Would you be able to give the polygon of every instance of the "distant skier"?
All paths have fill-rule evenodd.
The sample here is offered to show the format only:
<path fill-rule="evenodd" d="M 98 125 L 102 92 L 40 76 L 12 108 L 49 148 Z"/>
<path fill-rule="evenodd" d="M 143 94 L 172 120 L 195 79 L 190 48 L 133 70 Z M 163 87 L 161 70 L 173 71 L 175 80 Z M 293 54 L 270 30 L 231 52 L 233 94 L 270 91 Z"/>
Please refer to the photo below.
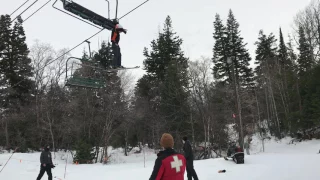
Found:
<path fill-rule="evenodd" d="M 115 25 L 115 26 L 112 30 L 111 36 L 112 48 L 114 56 L 114 58 L 112 64 L 113 68 L 123 68 L 123 66 L 121 64 L 121 52 L 119 44 L 120 38 L 120 33 L 123 32 L 126 34 L 127 32 L 127 30 L 122 27 L 119 23 L 117 19 L 114 19 L 113 22 Z"/>
<path fill-rule="evenodd" d="M 158 158 L 156 159 L 153 171 L 149 180 L 184 180 L 184 175 L 186 167 L 186 161 L 185 157 L 181 154 L 178 153 L 173 149 L 174 143 L 173 137 L 169 134 L 165 133 L 161 136 L 160 145 L 165 149 L 157 154 Z"/>
<path fill-rule="evenodd" d="M 42 153 L 41 152 L 40 161 L 41 165 L 40 166 L 40 172 L 37 178 L 37 180 L 41 180 L 41 179 L 45 172 L 46 172 L 48 176 L 48 180 L 52 180 L 52 175 L 51 168 L 53 168 L 55 167 L 52 162 L 52 158 L 51 153 L 49 150 L 50 150 L 50 146 L 46 146 L 46 147 Z"/>
<path fill-rule="evenodd" d="M 183 141 L 184 145 L 183 148 L 185 156 L 187 162 L 187 166 L 186 167 L 188 180 L 192 180 L 192 177 L 194 180 L 198 180 L 198 177 L 195 171 L 193 164 L 193 158 L 194 158 L 192 150 L 191 144 L 187 137 L 183 137 Z"/>

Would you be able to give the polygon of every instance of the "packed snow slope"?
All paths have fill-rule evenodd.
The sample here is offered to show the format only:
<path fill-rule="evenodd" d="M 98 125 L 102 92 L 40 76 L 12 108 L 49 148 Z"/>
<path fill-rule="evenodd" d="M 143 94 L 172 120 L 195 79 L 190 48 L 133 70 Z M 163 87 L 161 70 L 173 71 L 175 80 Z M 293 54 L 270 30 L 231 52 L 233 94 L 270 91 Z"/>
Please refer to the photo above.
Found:
<path fill-rule="evenodd" d="M 195 161 L 194 165 L 200 180 L 277 180 L 285 180 L 320 179 L 320 173 L 319 169 L 320 159 L 320 154 L 318 154 L 320 147 L 320 140 L 307 141 L 295 144 L 288 144 L 291 139 L 284 139 L 280 141 L 271 140 L 265 143 L 265 152 L 259 152 L 263 149 L 258 139 L 253 139 L 251 150 L 252 154 L 245 157 L 245 164 L 236 164 L 232 161 L 227 161 L 221 158 L 205 160 Z M 144 168 L 144 154 L 131 154 L 128 158 L 119 153 L 115 153 L 111 164 L 105 165 L 100 164 L 88 165 L 73 165 L 70 159 L 67 165 L 66 180 L 144 180 L 148 180 L 152 171 L 153 165 L 156 155 L 150 151 L 146 151 L 145 156 L 146 163 Z M 22 154 L 16 153 L 12 158 L 0 174 L 0 180 L 35 180 L 39 171 L 39 159 L 40 153 Z M 57 154 L 55 162 L 57 166 L 53 171 L 53 177 L 64 179 L 65 165 L 65 155 Z M 2 168 L 10 154 L 0 154 L 0 169 Z M 218 173 L 218 170 L 226 170 L 226 173 Z M 42 179 L 47 180 L 46 173 Z"/>

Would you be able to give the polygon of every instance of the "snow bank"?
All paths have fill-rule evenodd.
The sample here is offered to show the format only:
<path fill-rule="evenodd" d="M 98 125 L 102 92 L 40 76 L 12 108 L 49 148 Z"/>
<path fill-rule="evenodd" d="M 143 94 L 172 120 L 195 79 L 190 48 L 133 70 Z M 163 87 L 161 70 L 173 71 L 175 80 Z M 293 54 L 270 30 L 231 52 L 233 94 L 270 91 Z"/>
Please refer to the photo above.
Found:
<path fill-rule="evenodd" d="M 320 140 L 306 141 L 294 144 L 289 144 L 291 138 L 285 138 L 281 140 L 277 140 L 274 138 L 265 141 L 265 152 L 261 152 L 261 141 L 256 134 L 253 138 L 251 146 L 252 155 L 246 155 L 245 160 L 245 164 L 238 165 L 231 161 L 227 161 L 222 158 L 195 161 L 194 165 L 198 175 L 201 180 L 259 180 L 285 180 L 320 179 L 319 167 L 320 155 L 316 153 L 320 150 Z M 76 165 L 71 163 L 73 162 L 68 160 L 66 175 L 65 173 L 66 161 L 66 155 L 61 152 L 57 153 L 55 161 L 57 166 L 53 171 L 53 175 L 57 178 L 68 180 L 101 180 L 105 179 L 116 180 L 137 180 L 148 179 L 151 174 L 156 156 L 151 149 L 145 150 L 146 154 L 130 152 L 128 157 L 123 155 L 123 150 L 119 149 L 110 151 L 114 158 L 114 162 L 106 165 L 99 164 L 83 165 Z M 0 174 L 0 180 L 27 180 L 36 179 L 39 171 L 39 161 L 40 153 L 32 153 L 24 154 L 18 153 L 13 155 L 12 159 Z M 11 154 L 0 154 L 0 163 L 4 164 Z M 218 171 L 225 169 L 227 173 L 218 173 Z M 144 164 L 144 157 L 147 158 Z M 47 179 L 46 175 L 42 179 Z"/>

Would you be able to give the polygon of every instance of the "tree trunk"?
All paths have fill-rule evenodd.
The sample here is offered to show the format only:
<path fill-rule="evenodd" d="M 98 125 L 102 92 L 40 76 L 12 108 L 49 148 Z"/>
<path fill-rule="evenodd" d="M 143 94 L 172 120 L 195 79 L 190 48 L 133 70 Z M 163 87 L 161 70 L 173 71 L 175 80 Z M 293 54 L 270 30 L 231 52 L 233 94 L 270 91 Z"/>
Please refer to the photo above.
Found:
<path fill-rule="evenodd" d="M 278 114 L 275 100 L 274 96 L 273 89 L 271 86 L 271 82 L 270 84 L 270 88 L 269 86 L 270 89 L 272 101 L 272 103 L 274 110 L 275 115 L 278 128 L 279 138 L 281 138 L 280 122 L 280 121 L 278 117 Z M 269 81 L 270 83 L 270 78 Z"/>
<path fill-rule="evenodd" d="M 10 146 L 9 136 L 8 129 L 8 123 L 6 119 L 4 119 L 5 123 L 5 129 L 6 143 L 6 147 L 9 148 Z"/>
<path fill-rule="evenodd" d="M 271 126 L 270 123 L 271 119 L 270 116 L 270 112 L 269 108 L 268 97 L 267 88 L 264 88 L 265 94 L 266 108 L 267 114 L 267 118 L 268 128 L 269 130 Z"/>
<path fill-rule="evenodd" d="M 194 147 L 195 148 L 196 147 L 195 140 L 194 128 L 194 124 L 192 116 L 192 113 L 190 113 L 191 126 L 192 132 L 192 139 Z"/>
<path fill-rule="evenodd" d="M 127 153 L 128 145 L 128 129 L 126 129 L 125 134 L 125 156 L 128 156 L 128 151 Z"/>
<path fill-rule="evenodd" d="M 52 141 L 52 147 L 54 151 L 54 160 L 56 158 L 55 153 L 55 145 L 54 136 L 52 128 L 52 124 L 53 120 L 52 122 L 49 115 L 49 112 L 47 112 L 47 117 L 49 124 L 48 122 L 49 126 L 49 129 Z"/>
<path fill-rule="evenodd" d="M 96 154 L 95 163 L 97 163 L 99 154 L 99 146 L 96 146 Z"/>

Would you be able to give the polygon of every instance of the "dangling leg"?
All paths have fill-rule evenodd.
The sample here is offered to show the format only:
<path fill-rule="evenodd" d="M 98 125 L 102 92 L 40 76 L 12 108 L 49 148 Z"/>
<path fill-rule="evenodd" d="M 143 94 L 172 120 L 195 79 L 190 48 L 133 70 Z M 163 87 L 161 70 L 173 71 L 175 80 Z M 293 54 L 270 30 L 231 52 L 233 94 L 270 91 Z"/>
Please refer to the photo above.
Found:
<path fill-rule="evenodd" d="M 120 46 L 118 46 L 118 62 L 117 63 L 118 67 L 122 67 L 121 63 L 122 59 L 122 54 L 121 53 Z"/>
<path fill-rule="evenodd" d="M 118 60 L 118 45 L 117 45 L 114 43 L 112 43 L 112 49 L 114 57 L 113 56 L 112 67 L 115 68 L 116 68 Z"/>

